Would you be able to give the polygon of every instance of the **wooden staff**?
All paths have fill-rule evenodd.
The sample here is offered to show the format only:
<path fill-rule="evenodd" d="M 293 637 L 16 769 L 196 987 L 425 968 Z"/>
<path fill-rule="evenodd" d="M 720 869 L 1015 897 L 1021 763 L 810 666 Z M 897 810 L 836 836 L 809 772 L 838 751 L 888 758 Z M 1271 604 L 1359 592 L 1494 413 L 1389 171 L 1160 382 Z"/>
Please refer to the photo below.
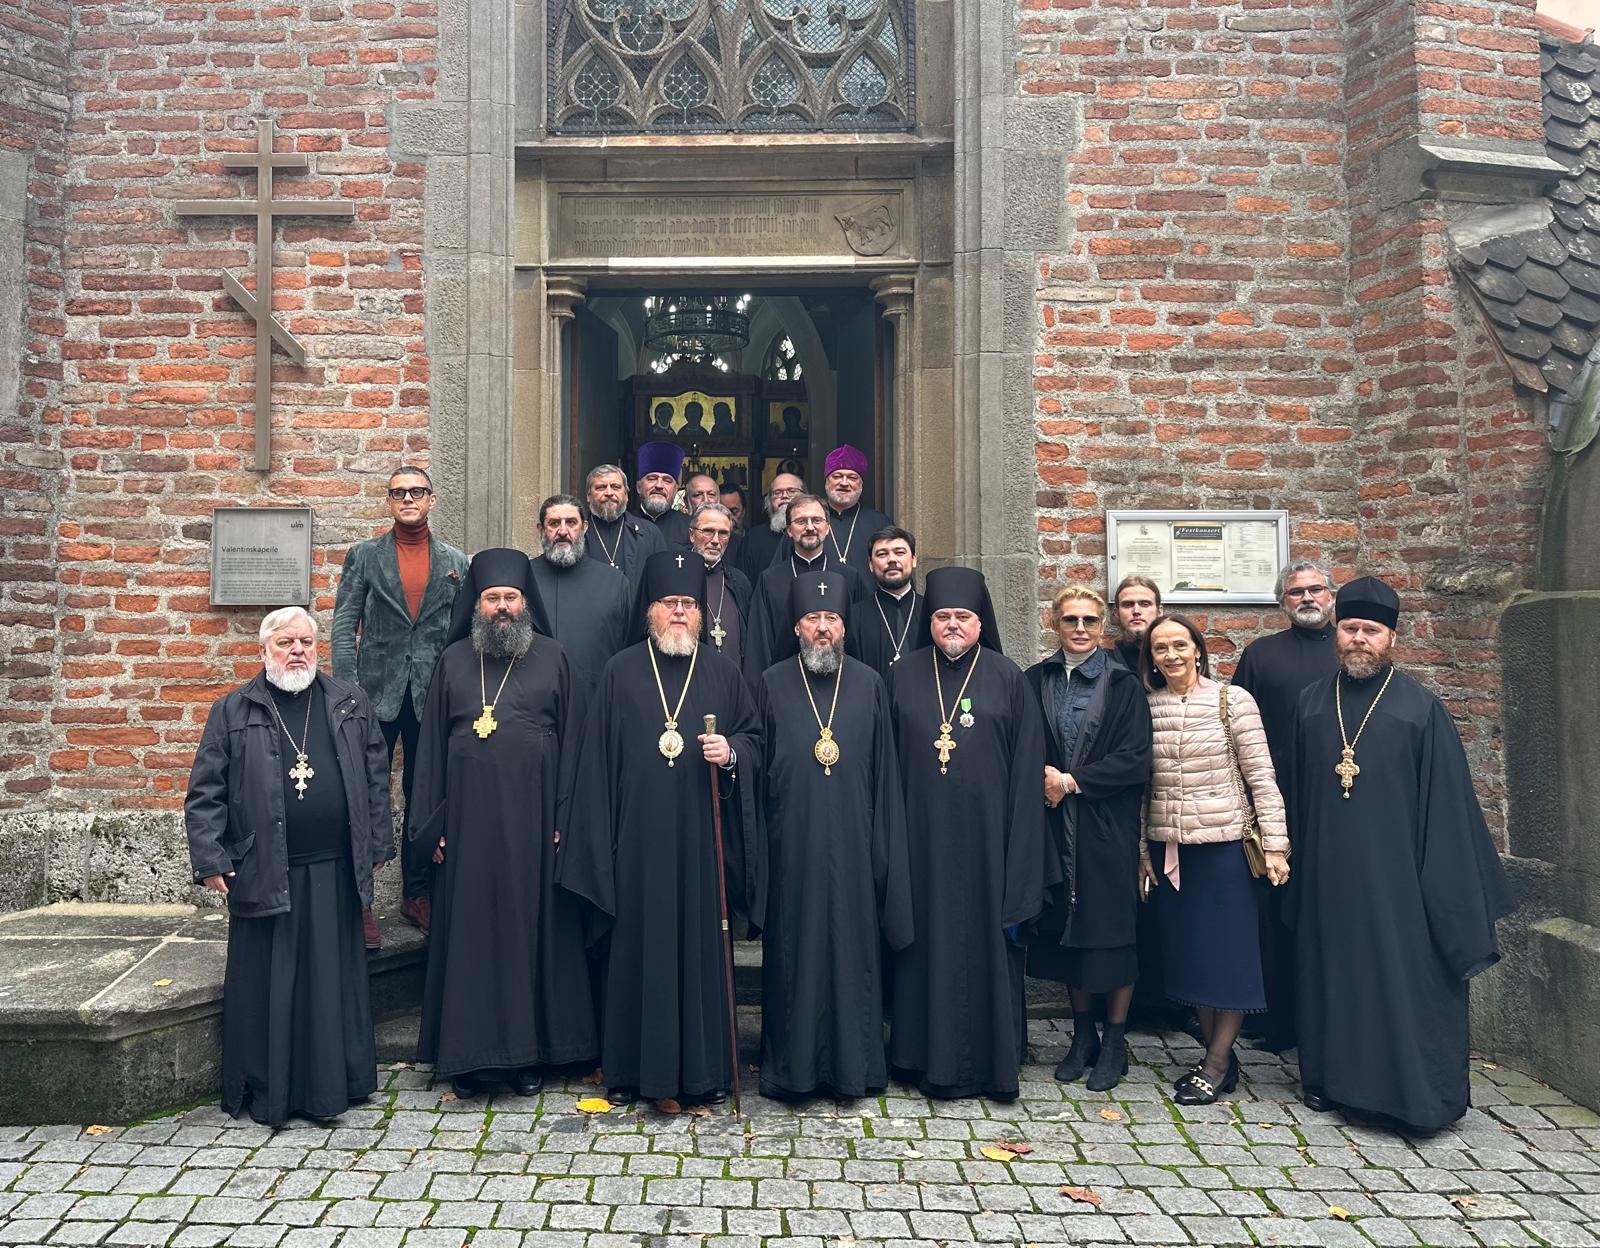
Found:
<path fill-rule="evenodd" d="M 717 886 L 722 942 L 730 1049 L 733 1076 L 732 1107 L 735 1117 L 740 1115 L 740 1079 L 738 1037 L 734 993 L 733 953 L 726 893 L 717 763 L 708 763 L 709 770 Z M 706 714 L 704 718 L 706 736 L 715 735 L 717 723 L 715 714 Z"/>

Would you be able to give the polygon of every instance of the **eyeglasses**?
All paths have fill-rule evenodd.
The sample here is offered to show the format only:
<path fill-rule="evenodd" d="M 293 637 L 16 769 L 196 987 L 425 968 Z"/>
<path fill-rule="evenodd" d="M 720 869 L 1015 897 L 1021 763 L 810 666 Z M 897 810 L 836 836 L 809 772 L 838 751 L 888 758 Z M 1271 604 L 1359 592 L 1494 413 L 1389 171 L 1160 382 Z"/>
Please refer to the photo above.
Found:
<path fill-rule="evenodd" d="M 394 487 L 387 490 L 388 496 L 391 500 L 398 502 L 409 500 L 420 501 L 432 494 L 432 490 L 424 485 L 414 487 Z"/>
<path fill-rule="evenodd" d="M 1312 597 L 1327 592 L 1331 587 L 1321 584 L 1302 587 L 1287 589 L 1284 597 L 1291 598 Z"/>
<path fill-rule="evenodd" d="M 709 539 L 728 539 L 731 535 L 731 529 L 711 528 L 701 526 L 697 526 L 692 530 Z"/>
<path fill-rule="evenodd" d="M 826 526 L 827 522 L 824 518 L 799 517 L 790 518 L 790 523 L 795 526 L 803 529 L 821 527 Z"/>
<path fill-rule="evenodd" d="M 1085 628 L 1092 628 L 1101 623 L 1101 617 L 1097 615 L 1080 616 L 1076 615 L 1062 615 L 1059 619 L 1061 624 L 1074 628 L 1081 626 Z"/>
<path fill-rule="evenodd" d="M 697 599 L 685 597 L 669 597 L 658 600 L 661 606 L 665 606 L 670 613 L 687 612 L 700 606 Z"/>

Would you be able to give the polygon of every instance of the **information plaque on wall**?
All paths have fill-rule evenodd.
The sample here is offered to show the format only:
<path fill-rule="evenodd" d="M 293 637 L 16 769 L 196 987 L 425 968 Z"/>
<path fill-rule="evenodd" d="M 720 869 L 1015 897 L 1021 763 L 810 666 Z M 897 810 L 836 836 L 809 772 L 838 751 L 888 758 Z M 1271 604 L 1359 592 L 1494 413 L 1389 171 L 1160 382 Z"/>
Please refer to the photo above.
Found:
<path fill-rule="evenodd" d="M 1280 510 L 1244 511 L 1125 511 L 1107 511 L 1108 584 L 1114 586 L 1129 575 L 1143 575 L 1161 587 L 1163 604 L 1273 603 L 1277 577 L 1288 560 L 1288 512 Z"/>
<path fill-rule="evenodd" d="M 311 601 L 311 580 L 313 511 L 307 507 L 269 507 L 261 508 L 221 508 L 213 509 L 210 600 L 213 606 L 308 606 Z"/>

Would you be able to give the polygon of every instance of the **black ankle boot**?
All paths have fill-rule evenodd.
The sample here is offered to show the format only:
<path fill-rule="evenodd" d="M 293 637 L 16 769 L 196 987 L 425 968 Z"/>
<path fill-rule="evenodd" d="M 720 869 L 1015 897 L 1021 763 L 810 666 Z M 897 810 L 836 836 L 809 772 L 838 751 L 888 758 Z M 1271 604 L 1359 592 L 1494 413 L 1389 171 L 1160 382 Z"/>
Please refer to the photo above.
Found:
<path fill-rule="evenodd" d="M 1089 1091 L 1107 1091 L 1115 1088 L 1128 1070 L 1129 1058 L 1125 1037 L 1125 1024 L 1107 1024 L 1102 1039 L 1100 1053 L 1085 1085 Z"/>
<path fill-rule="evenodd" d="M 1054 1072 L 1055 1079 L 1062 1082 L 1071 1082 L 1081 1078 L 1086 1070 L 1098 1059 L 1101 1049 L 1100 1039 L 1091 1015 L 1074 1015 L 1075 1028 L 1074 1036 L 1068 1051 Z"/>

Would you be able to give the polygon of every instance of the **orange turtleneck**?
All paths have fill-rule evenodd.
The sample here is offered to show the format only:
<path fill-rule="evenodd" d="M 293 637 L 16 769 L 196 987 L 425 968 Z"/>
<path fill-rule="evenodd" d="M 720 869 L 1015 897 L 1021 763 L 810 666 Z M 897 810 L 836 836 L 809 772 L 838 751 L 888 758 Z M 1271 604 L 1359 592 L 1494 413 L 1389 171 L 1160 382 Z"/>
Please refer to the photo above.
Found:
<path fill-rule="evenodd" d="M 399 572 L 408 609 L 413 621 L 418 615 L 430 570 L 429 528 L 426 522 L 414 529 L 396 524 L 394 530 Z"/>

